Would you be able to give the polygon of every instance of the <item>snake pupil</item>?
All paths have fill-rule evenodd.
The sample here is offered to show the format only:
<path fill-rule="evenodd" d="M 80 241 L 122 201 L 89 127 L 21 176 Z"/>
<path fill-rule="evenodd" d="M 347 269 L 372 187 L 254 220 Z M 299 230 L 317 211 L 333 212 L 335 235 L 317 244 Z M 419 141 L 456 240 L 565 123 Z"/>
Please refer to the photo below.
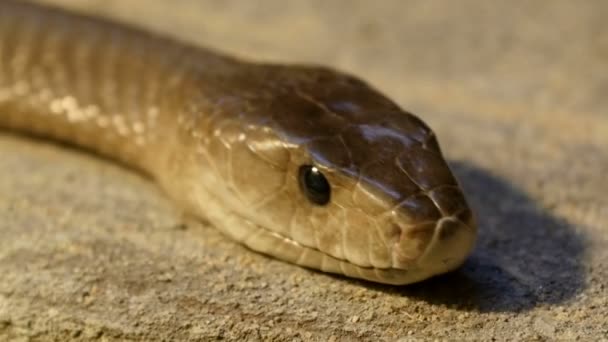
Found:
<path fill-rule="evenodd" d="M 315 167 L 311 165 L 302 165 L 299 170 L 299 181 L 301 189 L 309 200 L 315 204 L 320 205 L 324 205 L 328 203 L 330 199 L 331 188 L 325 176 Z"/>

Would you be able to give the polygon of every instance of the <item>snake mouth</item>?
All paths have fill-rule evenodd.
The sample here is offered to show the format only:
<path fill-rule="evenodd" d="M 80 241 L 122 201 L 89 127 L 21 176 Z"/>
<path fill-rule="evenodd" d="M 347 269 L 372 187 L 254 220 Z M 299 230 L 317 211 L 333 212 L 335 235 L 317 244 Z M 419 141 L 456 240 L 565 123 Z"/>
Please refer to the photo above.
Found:
<path fill-rule="evenodd" d="M 304 267 L 385 284 L 403 285 L 423 280 L 455 269 L 463 263 L 473 248 L 477 236 L 474 216 L 465 201 L 457 201 L 456 205 L 448 206 L 434 201 L 428 204 L 434 205 L 442 215 L 434 220 L 420 221 L 414 224 L 406 225 L 407 219 L 392 219 L 392 224 L 400 230 L 396 237 L 399 240 L 385 240 L 389 261 L 386 265 L 359 264 L 345 258 L 330 254 L 315 247 L 304 244 L 271 228 L 247 215 L 233 212 L 225 214 L 232 219 L 221 222 L 232 222 L 224 228 L 234 239 L 243 243 L 252 250 Z"/>
<path fill-rule="evenodd" d="M 453 270 L 462 264 L 470 252 L 475 242 L 476 231 L 471 212 L 462 212 L 458 215 L 443 217 L 436 222 L 432 231 L 432 236 L 425 245 L 426 247 L 419 257 L 409 263 L 385 268 L 379 267 L 357 265 L 351 261 L 333 256 L 316 248 L 307 246 L 258 224 L 248 221 L 251 229 L 257 232 L 240 241 L 251 249 L 304 267 L 366 280 L 376 282 L 394 285 L 403 285 L 420 281 L 445 272 Z M 398 253 L 397 249 L 393 249 L 393 253 Z"/>

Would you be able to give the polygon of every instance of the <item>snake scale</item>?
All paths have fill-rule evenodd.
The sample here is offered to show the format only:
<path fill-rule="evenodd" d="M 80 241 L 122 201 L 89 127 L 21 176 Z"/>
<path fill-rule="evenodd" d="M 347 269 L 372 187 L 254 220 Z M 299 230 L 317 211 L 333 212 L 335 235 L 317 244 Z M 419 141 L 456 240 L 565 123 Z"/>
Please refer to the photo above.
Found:
<path fill-rule="evenodd" d="M 29 3 L 0 0 L 0 128 L 67 142 L 115 159 L 151 176 L 183 210 L 208 221 L 230 237 L 256 251 L 309 268 L 389 284 L 407 284 L 452 270 L 462 264 L 473 248 L 477 230 L 474 217 L 457 182 L 443 157 L 434 134 L 418 117 L 408 113 L 359 78 L 321 66 L 265 64 L 244 61 L 110 21 Z"/>

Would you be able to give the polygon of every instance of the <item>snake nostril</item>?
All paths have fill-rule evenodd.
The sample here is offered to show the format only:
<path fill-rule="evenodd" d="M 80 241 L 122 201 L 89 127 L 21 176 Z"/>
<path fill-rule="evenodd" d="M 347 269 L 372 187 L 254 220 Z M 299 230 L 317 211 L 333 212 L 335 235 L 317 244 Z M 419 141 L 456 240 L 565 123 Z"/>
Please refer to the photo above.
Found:
<path fill-rule="evenodd" d="M 394 229 L 399 229 L 400 233 L 394 245 L 393 256 L 393 263 L 394 267 L 399 268 L 406 269 L 412 265 L 424 252 L 427 248 L 431 240 L 435 230 L 436 222 L 428 222 L 410 226 L 402 227 L 396 224 Z"/>
<path fill-rule="evenodd" d="M 397 243 L 401 240 L 402 236 L 403 230 L 398 224 L 392 224 L 388 230 L 387 235 L 387 240 L 390 242 Z"/>

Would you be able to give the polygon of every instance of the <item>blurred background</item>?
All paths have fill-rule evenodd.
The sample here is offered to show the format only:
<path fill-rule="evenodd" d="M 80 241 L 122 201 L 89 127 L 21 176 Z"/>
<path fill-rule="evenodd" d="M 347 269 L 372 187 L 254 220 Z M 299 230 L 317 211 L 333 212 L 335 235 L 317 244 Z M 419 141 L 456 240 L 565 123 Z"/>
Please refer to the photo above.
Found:
<path fill-rule="evenodd" d="M 479 242 L 470 260 L 456 273 L 404 288 L 379 286 L 316 273 L 259 256 L 207 230 L 170 230 L 157 222 L 178 221 L 142 184 L 72 159 L 26 147 L 26 143 L 0 139 L 0 174 L 26 178 L 9 182 L 0 177 L 0 193 L 21 194 L 0 203 L 0 216 L 30 222 L 40 187 L 45 186 L 49 200 L 40 205 L 44 214 L 50 202 L 56 212 L 72 213 L 74 207 L 94 208 L 45 230 L 13 228 L 10 222 L 0 227 L 6 246 L 18 246 L 17 241 L 47 241 L 42 245 L 15 249 L 15 257 L 0 259 L 0 300 L 0 333 L 12 326 L 44 336 L 106 336 L 155 339 L 197 338 L 321 340 L 427 340 L 431 338 L 474 340 L 534 339 L 597 340 L 608 336 L 605 319 L 608 315 L 608 21 L 608 1 L 547 1 L 331 0 L 287 1 L 187 0 L 165 1 L 135 0 L 39 0 L 76 11 L 108 17 L 195 44 L 256 61 L 323 64 L 358 75 L 425 120 L 434 129 L 448 161 L 459 178 L 479 220 Z M 62 247 L 65 241 L 75 244 L 75 258 L 68 260 Z M 31 170 L 47 170 L 53 181 L 27 176 Z M 72 187 L 75 178 L 84 192 L 67 196 L 63 191 Z M 30 207 L 7 206 L 26 197 Z M 90 244 L 94 254 L 77 252 Z M 87 270 L 92 280 L 73 270 Z M 58 230 L 65 233 L 60 241 L 54 240 Z M 57 258 L 71 262 L 45 264 Z"/>

